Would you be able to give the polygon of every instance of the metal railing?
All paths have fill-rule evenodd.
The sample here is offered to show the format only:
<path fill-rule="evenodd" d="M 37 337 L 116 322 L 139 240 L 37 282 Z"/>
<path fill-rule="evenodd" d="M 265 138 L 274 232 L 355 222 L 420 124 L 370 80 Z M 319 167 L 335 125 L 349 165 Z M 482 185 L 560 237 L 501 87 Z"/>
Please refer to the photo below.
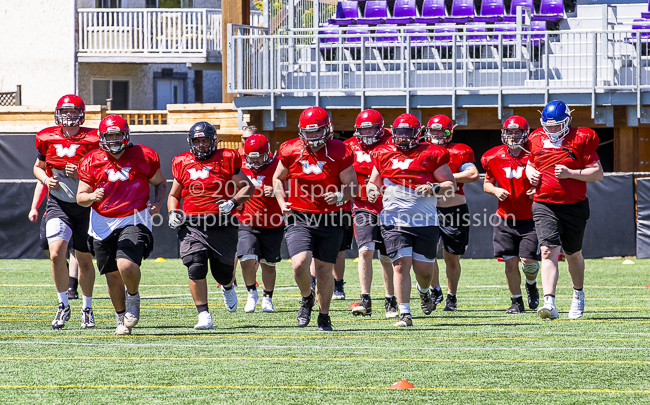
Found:
<path fill-rule="evenodd" d="M 242 26 L 233 26 L 229 42 L 236 57 L 228 67 L 228 92 L 241 94 L 315 96 L 317 100 L 324 95 L 361 95 L 362 101 L 366 95 L 404 94 L 408 106 L 410 95 L 451 94 L 454 101 L 457 94 L 497 94 L 500 115 L 502 94 L 544 94 L 547 101 L 549 92 L 560 89 L 564 92 L 592 93 L 592 116 L 595 112 L 596 93 L 613 90 L 637 93 L 637 116 L 640 117 L 641 92 L 650 89 L 650 31 L 529 31 L 525 24 L 517 31 L 500 31 L 497 23 L 484 32 L 466 31 L 471 25 L 442 32 L 441 25 L 425 27 L 425 32 L 405 32 L 414 27 L 399 27 L 398 32 L 385 32 L 372 27 L 365 33 L 328 27 L 317 30 L 297 30 L 271 35 Z"/>

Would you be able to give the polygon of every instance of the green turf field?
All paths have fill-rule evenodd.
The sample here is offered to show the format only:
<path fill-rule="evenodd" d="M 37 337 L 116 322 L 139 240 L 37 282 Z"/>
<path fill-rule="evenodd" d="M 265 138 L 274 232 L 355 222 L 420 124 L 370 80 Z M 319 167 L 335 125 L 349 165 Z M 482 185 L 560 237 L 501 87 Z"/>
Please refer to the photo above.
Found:
<path fill-rule="evenodd" d="M 94 330 L 79 331 L 81 300 L 72 301 L 73 315 L 63 331 L 53 331 L 50 326 L 55 312 L 56 299 L 47 261 L 1 261 L 0 308 L 0 402 L 5 403 L 208 403 L 381 404 L 412 403 L 465 404 L 650 403 L 650 288 L 650 261 L 636 260 L 634 265 L 623 265 L 621 260 L 588 260 L 586 282 L 586 314 L 579 322 L 566 319 L 571 293 L 566 264 L 562 262 L 557 301 L 561 318 L 556 321 L 541 321 L 533 310 L 521 315 L 504 315 L 510 303 L 501 264 L 493 260 L 464 260 L 457 313 L 437 311 L 426 317 L 421 313 L 416 291 L 411 294 L 415 327 L 404 330 L 392 327 L 393 320 L 385 320 L 378 262 L 373 290 L 373 317 L 363 319 L 353 318 L 347 305 L 358 299 L 359 288 L 356 264 L 348 259 L 346 278 L 347 301 L 335 301 L 331 313 L 334 333 L 318 333 L 314 314 L 311 325 L 301 330 L 294 325 L 300 298 L 287 261 L 279 265 L 274 314 L 261 313 L 261 301 L 256 313 L 244 314 L 245 288 L 237 288 L 240 304 L 237 313 L 227 313 L 213 279 L 210 285 L 210 307 L 215 323 L 214 331 L 194 332 L 197 314 L 188 291 L 186 270 L 178 259 L 159 264 L 147 259 L 143 265 L 141 320 L 130 337 L 114 337 L 115 319 L 103 278 L 97 277 L 94 306 L 97 326 Z M 409 380 L 417 389 L 386 390 L 396 380 Z"/>

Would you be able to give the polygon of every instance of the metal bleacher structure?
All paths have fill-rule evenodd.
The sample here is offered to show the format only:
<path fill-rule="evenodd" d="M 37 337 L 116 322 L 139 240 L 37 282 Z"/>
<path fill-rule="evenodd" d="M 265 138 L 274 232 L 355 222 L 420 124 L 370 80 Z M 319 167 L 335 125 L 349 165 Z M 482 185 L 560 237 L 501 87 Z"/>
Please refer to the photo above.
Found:
<path fill-rule="evenodd" d="M 317 105 L 330 109 L 402 108 L 417 115 L 422 109 L 448 107 L 460 125 L 467 118 L 466 108 L 495 107 L 499 119 L 512 115 L 512 108 L 521 106 L 538 107 L 557 97 L 572 105 L 590 107 L 593 122 L 613 126 L 614 106 L 625 106 L 628 127 L 650 122 L 650 92 L 650 9 L 647 2 L 595 0 L 505 0 L 401 0 L 379 1 L 293 0 L 265 0 L 264 27 L 228 25 L 228 92 L 236 93 L 235 106 L 240 111 L 263 110 L 264 130 L 286 127 L 286 111 Z"/>

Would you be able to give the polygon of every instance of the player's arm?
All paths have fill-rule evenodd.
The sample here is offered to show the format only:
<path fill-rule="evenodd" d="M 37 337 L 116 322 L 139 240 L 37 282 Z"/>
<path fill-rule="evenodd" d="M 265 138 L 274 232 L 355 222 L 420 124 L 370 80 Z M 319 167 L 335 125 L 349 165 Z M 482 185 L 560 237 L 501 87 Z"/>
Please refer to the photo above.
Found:
<path fill-rule="evenodd" d="M 33 168 L 33 172 L 36 178 L 47 187 L 51 190 L 55 189 L 59 186 L 58 181 L 56 176 L 49 177 L 46 172 L 46 162 L 37 158 L 35 164 Z"/>
<path fill-rule="evenodd" d="M 380 195 L 380 185 L 382 184 L 381 175 L 375 166 L 374 167 L 366 187 L 368 202 L 373 203 L 377 200 Z"/>
<path fill-rule="evenodd" d="M 570 178 L 586 182 L 593 182 L 602 180 L 604 176 L 603 169 L 599 161 L 593 163 L 588 165 L 583 169 L 570 169 L 563 165 L 555 165 L 555 174 L 558 179 L 565 179 Z"/>
<path fill-rule="evenodd" d="M 150 185 L 154 186 L 154 202 L 147 205 L 149 209 L 150 214 L 153 215 L 159 214 L 159 212 L 166 194 L 167 188 L 167 184 L 166 179 L 159 168 L 154 175 L 148 180 Z"/>
<path fill-rule="evenodd" d="M 34 194 L 28 217 L 31 222 L 35 222 L 38 218 L 38 209 L 40 206 L 47 193 L 44 184 L 40 183 L 36 183 Z"/>
<path fill-rule="evenodd" d="M 444 196 L 453 195 L 457 187 L 457 181 L 454 174 L 451 170 L 447 164 L 443 164 L 434 171 L 433 175 L 435 179 L 438 183 L 437 191 L 434 189 L 432 189 L 434 195 L 439 196 Z"/>
<path fill-rule="evenodd" d="M 477 168 L 474 164 L 470 162 L 465 162 L 461 167 L 461 171 L 453 174 L 453 176 L 457 183 L 471 183 L 479 180 L 479 173 Z"/>
<path fill-rule="evenodd" d="M 532 186 L 537 186 L 539 183 L 541 177 L 541 173 L 535 168 L 534 163 L 533 165 L 530 161 L 527 163 L 526 170 L 526 175 L 530 182 Z"/>
<path fill-rule="evenodd" d="M 339 179 L 341 182 L 341 191 L 336 193 L 330 192 L 324 194 L 324 198 L 327 203 L 331 205 L 337 203 L 341 203 L 349 201 L 353 196 L 353 190 L 358 190 L 358 182 L 357 178 L 356 173 L 352 165 L 340 172 L 339 175 Z"/>
<path fill-rule="evenodd" d="M 91 206 L 95 202 L 101 200 L 104 196 L 104 188 L 99 188 L 96 190 L 90 185 L 81 180 L 80 180 L 79 184 L 76 198 L 79 205 L 83 207 L 87 207 Z"/>
<path fill-rule="evenodd" d="M 288 215 L 291 213 L 290 204 L 285 201 L 285 188 L 284 183 L 287 178 L 289 174 L 289 170 L 283 165 L 282 161 L 280 161 L 273 176 L 272 182 L 275 196 L 283 215 Z"/>
<path fill-rule="evenodd" d="M 237 169 L 240 171 L 233 175 L 232 179 L 235 183 L 238 189 L 238 191 L 234 198 L 236 201 L 238 206 L 244 203 L 247 199 L 251 197 L 255 191 L 255 187 L 248 176 L 240 169 Z"/>
<path fill-rule="evenodd" d="M 182 195 L 183 186 L 175 179 L 174 179 L 167 201 L 168 211 L 168 224 L 170 228 L 174 229 L 181 225 L 184 217 L 181 211 L 180 207 L 181 207 L 180 203 Z"/>
<path fill-rule="evenodd" d="M 507 199 L 510 194 L 507 190 L 503 189 L 504 188 L 497 187 L 497 183 L 496 179 L 486 174 L 485 179 L 483 184 L 483 188 L 486 193 L 492 195 L 496 197 L 501 201 Z"/>

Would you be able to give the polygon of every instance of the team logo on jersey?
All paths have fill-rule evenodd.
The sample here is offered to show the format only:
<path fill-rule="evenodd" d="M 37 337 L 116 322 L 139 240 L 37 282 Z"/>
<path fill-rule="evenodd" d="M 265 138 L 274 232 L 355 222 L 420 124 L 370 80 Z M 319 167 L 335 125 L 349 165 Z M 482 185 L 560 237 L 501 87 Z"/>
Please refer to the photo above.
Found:
<path fill-rule="evenodd" d="M 508 167 L 503 168 L 508 179 L 518 179 L 522 177 L 524 168 L 523 166 L 520 166 L 515 169 Z"/>
<path fill-rule="evenodd" d="M 302 166 L 303 173 L 308 174 L 321 174 L 323 170 L 323 168 L 326 162 L 324 161 L 317 161 L 315 165 L 311 164 L 307 161 L 299 161 L 299 162 Z"/>
<path fill-rule="evenodd" d="M 392 169 L 399 169 L 404 170 L 408 169 L 410 165 L 414 160 L 415 159 L 406 159 L 403 161 L 399 161 L 398 159 L 394 158 L 395 159 L 391 159 L 392 165 Z"/>
<path fill-rule="evenodd" d="M 262 187 L 263 185 L 263 181 L 266 176 L 258 176 L 258 177 L 250 179 L 254 186 L 257 187 Z"/>
<path fill-rule="evenodd" d="M 66 156 L 68 157 L 72 157 L 76 155 L 76 150 L 81 146 L 77 144 L 73 144 L 68 147 L 64 147 L 63 145 L 59 144 L 55 144 L 54 147 L 55 147 L 57 156 L 62 157 Z"/>
<path fill-rule="evenodd" d="M 132 169 L 129 167 L 124 167 L 126 168 L 122 168 L 120 171 L 116 171 L 113 169 L 106 169 L 106 173 L 108 174 L 108 180 L 111 182 L 123 181 L 127 181 L 129 178 L 129 171 Z"/>
<path fill-rule="evenodd" d="M 362 151 L 355 151 L 356 157 L 357 162 L 361 163 L 365 162 L 370 163 L 371 161 L 371 159 L 370 154 L 366 153 Z"/>
<path fill-rule="evenodd" d="M 190 175 L 191 180 L 205 179 L 207 178 L 212 167 L 209 167 L 205 166 L 200 170 L 193 168 L 187 170 Z"/>

